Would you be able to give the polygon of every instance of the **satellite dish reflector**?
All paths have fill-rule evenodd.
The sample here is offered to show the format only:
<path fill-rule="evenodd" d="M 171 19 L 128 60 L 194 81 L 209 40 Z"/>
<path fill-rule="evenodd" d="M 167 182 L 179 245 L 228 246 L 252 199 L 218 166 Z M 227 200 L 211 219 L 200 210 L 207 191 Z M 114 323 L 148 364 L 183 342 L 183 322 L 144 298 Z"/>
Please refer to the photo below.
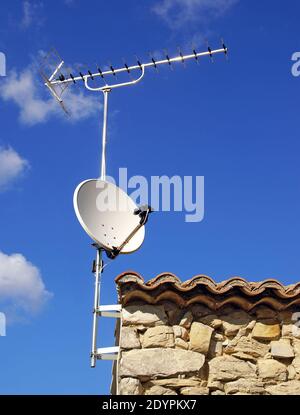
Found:
<path fill-rule="evenodd" d="M 88 235 L 98 244 L 108 252 L 113 252 L 115 248 L 122 247 L 119 253 L 126 254 L 136 251 L 140 247 L 143 242 L 145 234 L 145 227 L 140 225 L 140 217 L 136 214 L 137 206 L 129 196 L 122 190 L 113 184 L 99 179 L 89 179 L 79 184 L 75 190 L 73 199 L 76 215 L 81 225 Z M 140 226 L 136 233 L 135 231 Z"/>

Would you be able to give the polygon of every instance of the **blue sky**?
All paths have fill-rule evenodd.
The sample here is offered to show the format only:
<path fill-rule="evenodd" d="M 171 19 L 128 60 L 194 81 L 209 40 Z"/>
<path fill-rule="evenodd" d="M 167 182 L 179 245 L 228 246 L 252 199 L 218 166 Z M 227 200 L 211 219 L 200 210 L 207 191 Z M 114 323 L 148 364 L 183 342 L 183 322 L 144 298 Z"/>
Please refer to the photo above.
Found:
<path fill-rule="evenodd" d="M 299 49 L 299 21 L 300 6 L 297 1 L 275 1 L 225 0 L 170 0 L 97 2 L 76 0 L 52 2 L 45 1 L 3 1 L 0 14 L 0 49 L 7 57 L 7 77 L 0 77 L 0 311 L 6 311 L 10 319 L 6 337 L 0 337 L 0 393 L 16 394 L 105 394 L 109 392 L 111 368 L 109 363 L 100 362 L 95 370 L 89 368 L 93 288 L 93 279 L 90 269 L 94 254 L 88 237 L 81 228 L 73 212 L 72 195 L 77 184 L 85 179 L 97 177 L 99 168 L 101 97 L 93 94 L 84 97 L 83 88 L 74 88 L 69 99 L 75 115 L 70 122 L 49 99 L 33 64 L 40 54 L 54 46 L 70 66 L 94 68 L 96 62 L 104 66 L 110 61 L 116 66 L 121 65 L 123 56 L 131 64 L 135 54 L 148 61 L 148 51 L 161 51 L 166 47 L 173 56 L 179 44 L 186 53 L 192 41 L 201 49 L 206 47 L 203 39 L 208 38 L 212 47 L 219 47 L 221 35 L 230 49 L 230 60 L 218 55 L 213 65 L 207 59 L 197 66 L 194 62 L 170 70 L 150 71 L 137 87 L 115 91 L 110 99 L 109 137 L 107 159 L 109 175 L 117 176 L 119 167 L 128 167 L 128 175 L 188 175 L 205 177 L 205 217 L 201 223 L 185 223 L 184 213 L 158 212 L 152 216 L 142 248 L 133 255 L 120 257 L 106 268 L 103 278 L 102 302 L 116 303 L 114 279 L 119 273 L 129 269 L 137 270 L 147 280 L 167 270 L 186 280 L 197 274 L 206 274 L 218 281 L 237 275 L 252 281 L 275 278 L 286 284 L 298 282 L 300 273 L 299 250 L 300 173 L 299 150 L 300 79 L 291 75 L 291 55 Z M 100 345 L 113 345 L 113 321 L 103 321 L 100 330 Z"/>

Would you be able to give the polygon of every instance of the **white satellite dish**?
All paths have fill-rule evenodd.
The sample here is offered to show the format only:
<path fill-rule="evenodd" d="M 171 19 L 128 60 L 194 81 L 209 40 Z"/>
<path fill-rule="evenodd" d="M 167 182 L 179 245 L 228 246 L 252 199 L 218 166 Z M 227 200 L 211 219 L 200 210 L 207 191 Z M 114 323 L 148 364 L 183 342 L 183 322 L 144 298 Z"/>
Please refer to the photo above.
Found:
<path fill-rule="evenodd" d="M 141 223 L 141 219 L 137 212 L 138 208 L 131 198 L 122 190 L 110 182 L 98 179 L 90 179 L 84 181 L 78 185 L 74 193 L 73 203 L 76 215 L 81 225 L 88 235 L 101 247 L 107 252 L 112 252 L 119 247 L 119 253 L 128 254 L 137 250 L 142 245 L 145 234 L 145 228 Z"/>

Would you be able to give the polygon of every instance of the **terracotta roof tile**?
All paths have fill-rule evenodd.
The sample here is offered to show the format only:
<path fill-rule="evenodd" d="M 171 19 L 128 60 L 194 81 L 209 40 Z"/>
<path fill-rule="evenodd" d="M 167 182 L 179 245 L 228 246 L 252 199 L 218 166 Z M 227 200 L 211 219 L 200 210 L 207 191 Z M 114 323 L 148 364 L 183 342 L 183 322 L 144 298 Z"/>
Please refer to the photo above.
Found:
<path fill-rule="evenodd" d="M 198 275 L 184 282 L 183 282 L 175 275 L 171 273 L 163 273 L 146 282 L 140 274 L 132 271 L 128 271 L 119 275 L 116 279 L 120 303 L 124 305 L 134 302 L 141 301 L 154 304 L 164 301 L 172 301 L 183 307 L 196 303 L 200 303 L 204 304 L 210 308 L 216 310 L 228 304 L 232 304 L 242 308 L 248 311 L 257 306 L 262 304 L 267 305 L 277 310 L 283 310 L 293 306 L 300 306 L 300 282 L 292 285 L 285 286 L 275 279 L 270 279 L 259 282 L 249 282 L 242 278 L 238 277 L 233 277 L 223 282 L 217 283 L 210 277 L 203 275 Z"/>

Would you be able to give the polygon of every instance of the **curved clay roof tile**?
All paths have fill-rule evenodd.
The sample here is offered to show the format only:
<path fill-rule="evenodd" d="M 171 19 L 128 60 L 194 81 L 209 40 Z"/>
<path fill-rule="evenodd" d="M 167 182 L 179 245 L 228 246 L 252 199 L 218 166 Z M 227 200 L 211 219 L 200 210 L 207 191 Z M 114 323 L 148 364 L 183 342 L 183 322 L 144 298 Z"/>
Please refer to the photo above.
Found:
<path fill-rule="evenodd" d="M 277 310 L 283 310 L 293 305 L 300 305 L 300 282 L 292 285 L 285 286 L 275 279 L 269 279 L 259 282 L 249 282 L 240 277 L 233 277 L 224 281 L 219 283 L 215 282 L 212 278 L 205 275 L 197 275 L 187 281 L 183 282 L 175 275 L 171 273 L 162 273 L 146 282 L 142 276 L 134 271 L 128 271 L 119 275 L 115 280 L 118 287 L 119 301 L 124 305 L 134 301 L 144 301 L 151 304 L 155 304 L 166 300 L 175 302 L 181 307 L 196 303 L 201 303 L 212 309 L 216 310 L 221 307 L 228 304 L 234 304 L 248 311 L 257 306 L 262 304 L 270 306 Z"/>

